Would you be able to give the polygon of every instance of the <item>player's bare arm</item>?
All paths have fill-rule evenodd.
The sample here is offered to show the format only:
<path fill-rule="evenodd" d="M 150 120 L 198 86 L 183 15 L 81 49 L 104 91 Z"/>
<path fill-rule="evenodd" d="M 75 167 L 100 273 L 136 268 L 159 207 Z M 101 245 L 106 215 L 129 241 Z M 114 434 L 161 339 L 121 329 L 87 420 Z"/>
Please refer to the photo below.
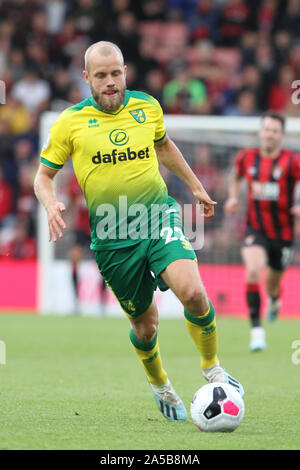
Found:
<path fill-rule="evenodd" d="M 155 144 L 155 151 L 160 162 L 169 170 L 177 176 L 189 186 L 193 194 L 198 201 L 204 205 L 204 217 L 210 217 L 214 215 L 214 206 L 218 203 L 211 199 L 194 173 L 184 158 L 181 152 L 170 138 L 167 135 L 163 140 Z"/>
<path fill-rule="evenodd" d="M 56 170 L 49 168 L 41 164 L 36 175 L 34 183 L 34 189 L 36 196 L 45 208 L 48 217 L 49 233 L 49 241 L 57 242 L 57 237 L 62 238 L 63 234 L 63 229 L 66 229 L 66 225 L 62 217 L 62 213 L 66 210 L 65 205 L 57 200 L 55 193 L 54 182 L 54 178 L 58 170 Z"/>
<path fill-rule="evenodd" d="M 224 205 L 224 210 L 226 215 L 230 215 L 232 214 L 237 210 L 239 202 L 238 197 L 239 195 L 240 185 L 242 178 L 242 177 L 237 174 L 234 169 L 234 171 L 229 182 L 228 197 Z"/>

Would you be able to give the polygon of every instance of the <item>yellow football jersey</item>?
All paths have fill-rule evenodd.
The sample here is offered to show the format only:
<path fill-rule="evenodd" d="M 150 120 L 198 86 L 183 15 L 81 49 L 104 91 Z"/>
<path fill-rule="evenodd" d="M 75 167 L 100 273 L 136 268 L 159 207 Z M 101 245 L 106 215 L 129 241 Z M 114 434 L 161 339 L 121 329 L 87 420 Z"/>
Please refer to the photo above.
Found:
<path fill-rule="evenodd" d="M 92 249 L 97 250 L 101 248 L 112 249 L 127 246 L 139 241 L 127 237 L 119 230 L 123 223 L 130 223 L 130 206 L 142 203 L 149 210 L 152 204 L 163 204 L 167 202 L 168 196 L 166 185 L 159 172 L 154 144 L 164 138 L 166 134 L 162 110 L 157 100 L 146 93 L 126 90 L 123 104 L 114 114 L 101 110 L 92 97 L 64 110 L 50 130 L 49 138 L 41 153 L 41 163 L 51 168 L 60 169 L 71 155 L 76 177 L 85 197 L 89 211 L 89 217 L 91 229 Z M 110 212 L 106 238 L 99 235 L 99 222 L 104 220 Z M 115 216 L 111 215 L 110 208 L 114 208 Z M 111 225 L 112 219 L 115 223 L 113 229 Z M 120 200 L 123 205 L 120 210 Z M 125 206 L 128 210 L 126 214 Z"/>

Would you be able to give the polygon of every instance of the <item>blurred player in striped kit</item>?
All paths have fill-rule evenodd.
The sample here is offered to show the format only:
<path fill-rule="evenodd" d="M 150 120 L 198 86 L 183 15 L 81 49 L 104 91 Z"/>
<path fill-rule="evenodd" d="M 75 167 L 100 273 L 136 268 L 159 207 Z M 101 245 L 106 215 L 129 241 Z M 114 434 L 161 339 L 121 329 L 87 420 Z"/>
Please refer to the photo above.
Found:
<path fill-rule="evenodd" d="M 229 196 L 224 206 L 225 214 L 230 215 L 236 211 L 239 205 L 239 194 L 240 184 L 243 178 L 248 182 L 248 203 L 247 226 L 243 245 L 241 251 L 242 258 L 246 268 L 246 295 L 251 325 L 250 350 L 254 351 L 266 349 L 265 331 L 261 324 L 261 300 L 259 286 L 262 271 L 267 265 L 266 290 L 268 296 L 267 319 L 272 322 L 277 318 L 280 307 L 281 281 L 285 269 L 290 262 L 293 242 L 293 231 L 294 215 L 300 215 L 300 206 L 294 205 L 294 190 L 296 182 L 300 180 L 300 156 L 288 149 L 281 147 L 285 129 L 285 119 L 280 115 L 270 110 L 263 114 L 259 132 L 260 144 L 259 148 L 253 148 L 240 151 L 236 157 L 234 168 L 234 174 L 229 185 Z"/>

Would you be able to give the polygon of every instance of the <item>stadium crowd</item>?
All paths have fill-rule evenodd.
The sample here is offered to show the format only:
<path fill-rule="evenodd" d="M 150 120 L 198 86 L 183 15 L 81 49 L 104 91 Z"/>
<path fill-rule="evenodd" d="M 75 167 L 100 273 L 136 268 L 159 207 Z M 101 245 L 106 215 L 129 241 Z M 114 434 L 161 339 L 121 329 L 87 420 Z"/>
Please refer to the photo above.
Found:
<path fill-rule="evenodd" d="M 235 116 L 254 116 L 269 108 L 280 112 L 287 116 L 300 116 L 300 108 L 291 102 L 292 82 L 300 77 L 300 0 L 262 0 L 254 2 L 249 0 L 145 0 L 140 2 L 127 0 L 0 0 L 0 78 L 6 89 L 6 104 L 0 104 L 0 258 L 36 258 L 36 234 L 37 202 L 33 192 L 32 182 L 39 162 L 39 116 L 45 110 L 59 111 L 90 96 L 90 90 L 82 78 L 83 54 L 92 42 L 103 40 L 114 41 L 122 49 L 128 67 L 127 88 L 146 91 L 159 100 L 166 114 L 183 114 Z M 212 196 L 222 201 L 226 196 L 226 160 L 215 158 L 212 147 L 196 144 L 189 155 L 189 162 Z M 175 178 L 165 172 L 171 195 L 182 201 L 188 200 L 187 189 Z M 65 188 L 71 188 L 64 196 L 71 201 L 76 201 L 71 172 L 67 172 Z M 220 250 L 227 250 L 233 238 L 223 230 L 218 239 Z M 220 227 L 222 216 L 221 210 L 213 223 L 214 228 Z"/>

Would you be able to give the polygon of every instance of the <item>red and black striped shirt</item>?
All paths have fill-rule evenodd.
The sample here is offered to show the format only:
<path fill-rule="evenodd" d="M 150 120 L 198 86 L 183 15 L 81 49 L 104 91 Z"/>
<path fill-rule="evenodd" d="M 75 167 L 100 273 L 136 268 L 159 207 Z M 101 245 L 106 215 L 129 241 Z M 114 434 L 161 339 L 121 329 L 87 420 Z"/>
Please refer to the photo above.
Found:
<path fill-rule="evenodd" d="M 293 216 L 290 211 L 293 204 L 294 190 L 297 180 L 300 180 L 300 156 L 297 154 L 287 149 L 282 149 L 277 157 L 273 158 L 263 157 L 260 153 L 260 149 L 254 148 L 253 149 L 241 150 L 236 157 L 235 167 L 238 175 L 245 178 L 248 183 L 248 226 L 263 233 L 267 237 L 271 239 L 278 239 L 286 241 L 291 241 L 293 237 Z"/>

